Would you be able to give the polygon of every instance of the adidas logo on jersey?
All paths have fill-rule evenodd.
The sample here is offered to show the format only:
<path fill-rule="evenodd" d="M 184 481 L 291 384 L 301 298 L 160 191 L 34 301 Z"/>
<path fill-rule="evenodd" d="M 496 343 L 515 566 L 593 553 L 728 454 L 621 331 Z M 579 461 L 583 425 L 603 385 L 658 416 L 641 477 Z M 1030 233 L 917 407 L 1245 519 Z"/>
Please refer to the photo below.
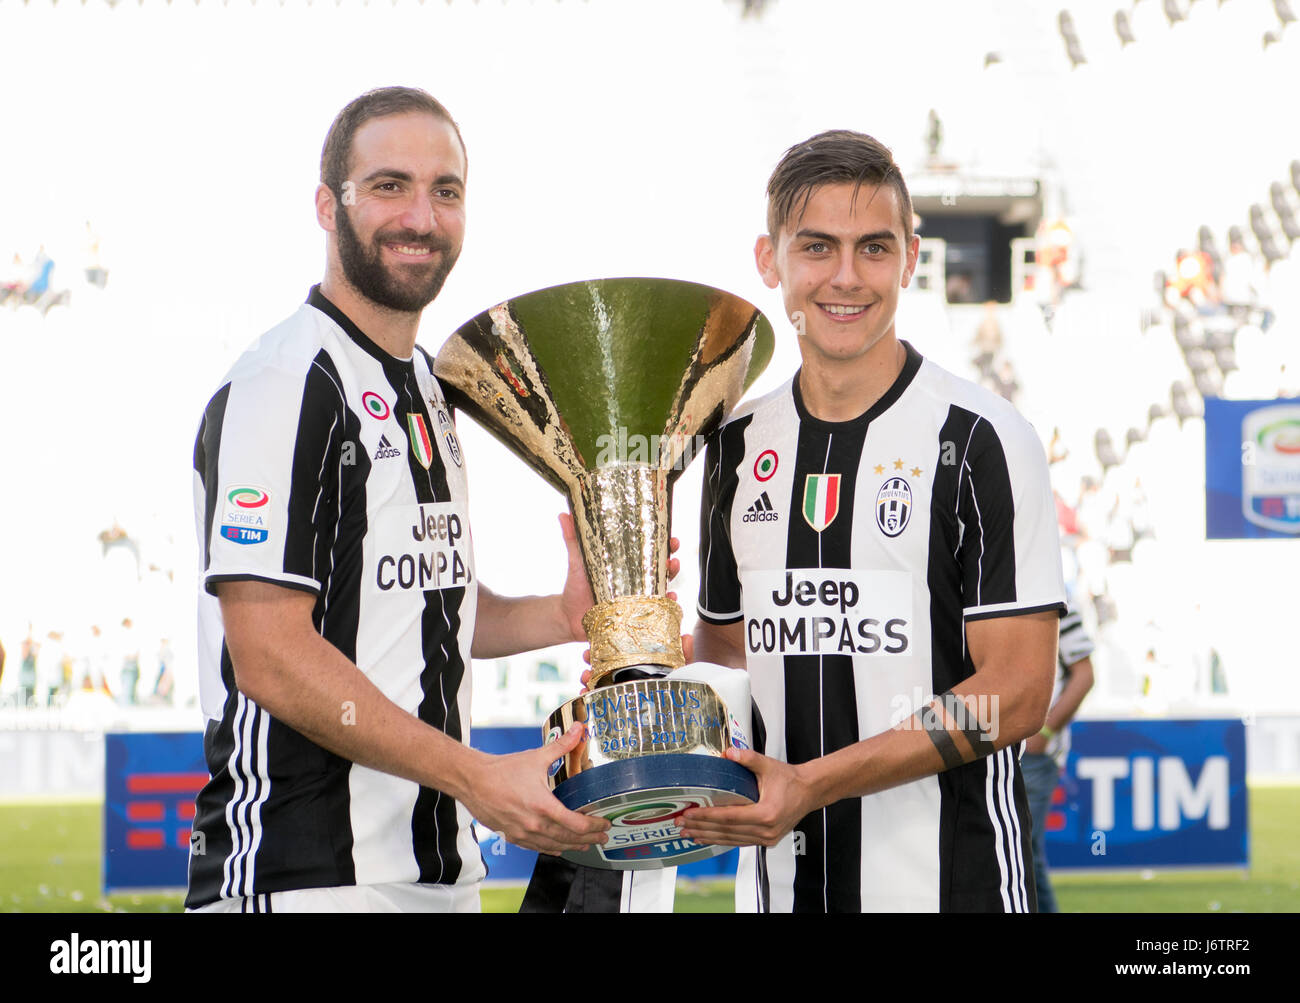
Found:
<path fill-rule="evenodd" d="M 401 455 L 401 451 L 393 446 L 385 435 L 381 435 L 377 451 L 374 456 L 375 460 L 392 457 L 396 457 Z"/>
<path fill-rule="evenodd" d="M 765 490 L 759 497 L 746 511 L 742 517 L 742 522 L 752 522 L 779 521 L 780 515 L 774 510 L 768 494 Z"/>

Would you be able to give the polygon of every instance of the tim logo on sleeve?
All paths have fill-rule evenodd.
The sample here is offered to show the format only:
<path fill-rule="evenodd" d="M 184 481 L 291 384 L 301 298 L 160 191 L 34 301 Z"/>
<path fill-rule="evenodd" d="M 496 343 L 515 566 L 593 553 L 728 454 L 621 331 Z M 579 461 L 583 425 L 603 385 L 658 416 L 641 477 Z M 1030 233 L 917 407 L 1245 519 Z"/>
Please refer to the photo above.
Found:
<path fill-rule="evenodd" d="M 235 486 L 226 490 L 222 503 L 222 515 L 220 523 L 220 534 L 223 539 L 242 545 L 251 545 L 265 542 L 269 536 L 270 494 L 261 488 L 250 486 Z"/>

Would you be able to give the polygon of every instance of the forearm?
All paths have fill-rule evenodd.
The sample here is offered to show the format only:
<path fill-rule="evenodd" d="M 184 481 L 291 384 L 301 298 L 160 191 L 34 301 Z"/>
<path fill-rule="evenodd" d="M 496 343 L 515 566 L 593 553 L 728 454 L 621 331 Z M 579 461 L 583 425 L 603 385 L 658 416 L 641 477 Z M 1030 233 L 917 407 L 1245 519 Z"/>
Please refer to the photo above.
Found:
<path fill-rule="evenodd" d="M 472 657 L 484 659 L 498 658 L 574 641 L 562 609 L 559 596 L 502 597 L 480 584 L 475 629 L 471 651 Z"/>
<path fill-rule="evenodd" d="M 609 824 L 565 809 L 547 788 L 546 771 L 554 759 L 568 754 L 581 740 L 581 728 L 575 727 L 551 745 L 526 752 L 496 756 L 478 752 L 425 723 L 386 697 L 344 654 L 316 633 L 312 620 L 313 596 L 262 582 L 233 582 L 220 586 L 221 610 L 237 688 L 269 713 L 319 745 L 352 762 L 442 791 L 464 805 L 479 822 L 526 848 L 552 853 L 588 847 Z"/>
<path fill-rule="evenodd" d="M 1065 728 L 1075 716 L 1084 699 L 1093 686 L 1094 676 L 1090 658 L 1085 658 L 1073 666 L 1057 699 L 1047 713 L 1045 725 L 1054 732 Z"/>
<path fill-rule="evenodd" d="M 801 765 L 798 769 L 808 788 L 812 810 L 832 804 L 845 798 L 866 796 L 940 772 L 945 769 L 942 758 L 918 725 L 918 730 L 910 732 L 894 729 L 877 735 L 831 754 Z"/>
<path fill-rule="evenodd" d="M 237 685 L 243 693 L 277 719 L 324 748 L 347 760 L 439 790 L 463 802 L 474 788 L 473 776 L 484 756 L 429 725 L 389 700 L 361 671 L 334 646 L 313 632 L 279 635 L 276 642 L 259 644 L 255 649 L 232 652 Z"/>
<path fill-rule="evenodd" d="M 916 713 L 889 730 L 799 767 L 818 808 L 847 797 L 862 797 L 975 761 L 1025 739 L 1041 728 L 1041 701 L 1027 691 L 996 692 L 983 683 L 978 673 L 951 691 L 967 708 L 964 722 L 953 715 L 961 711 L 937 696 L 928 706 L 933 714 Z"/>

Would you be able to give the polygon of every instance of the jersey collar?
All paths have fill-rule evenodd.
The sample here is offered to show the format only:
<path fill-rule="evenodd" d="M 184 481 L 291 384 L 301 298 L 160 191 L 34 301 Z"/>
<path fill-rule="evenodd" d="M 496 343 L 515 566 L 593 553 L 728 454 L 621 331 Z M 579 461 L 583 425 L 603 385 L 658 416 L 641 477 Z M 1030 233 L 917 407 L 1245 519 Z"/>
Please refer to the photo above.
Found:
<path fill-rule="evenodd" d="M 883 396 L 864 413 L 850 420 L 839 422 L 822 420 L 810 414 L 805 406 L 799 386 L 799 378 L 802 366 L 791 382 L 795 407 L 801 421 L 813 427 L 829 431 L 851 431 L 864 428 L 896 403 L 915 377 L 924 358 L 907 340 L 900 339 L 906 354 L 904 365 L 899 375 Z"/>
<path fill-rule="evenodd" d="M 395 366 L 405 370 L 411 368 L 413 360 L 406 360 L 395 357 L 385 351 L 364 334 L 357 325 L 320 291 L 320 287 L 317 283 L 311 287 L 306 303 L 320 311 L 332 320 L 364 351 L 386 366 Z"/>

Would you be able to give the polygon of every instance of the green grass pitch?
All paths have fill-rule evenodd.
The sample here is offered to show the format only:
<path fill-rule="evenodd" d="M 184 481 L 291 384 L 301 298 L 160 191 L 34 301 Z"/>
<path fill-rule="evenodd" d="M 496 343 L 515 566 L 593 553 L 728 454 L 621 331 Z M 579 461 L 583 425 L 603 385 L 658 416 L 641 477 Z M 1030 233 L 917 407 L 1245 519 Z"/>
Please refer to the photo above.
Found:
<path fill-rule="evenodd" d="M 1252 865 L 1249 871 L 1099 875 L 1059 875 L 1054 879 L 1061 908 L 1069 912 L 1300 912 L 1300 840 L 1295 839 L 1295 824 L 1300 818 L 1300 787 L 1255 787 L 1250 791 Z M 31 802 L 0 805 L 0 912 L 180 912 L 182 899 L 177 895 L 102 895 L 100 887 L 100 851 L 102 807 L 98 802 Z M 677 912 L 731 912 L 732 904 L 730 882 L 679 882 Z M 522 887 L 488 887 L 482 897 L 484 912 L 515 912 L 523 895 Z"/>

